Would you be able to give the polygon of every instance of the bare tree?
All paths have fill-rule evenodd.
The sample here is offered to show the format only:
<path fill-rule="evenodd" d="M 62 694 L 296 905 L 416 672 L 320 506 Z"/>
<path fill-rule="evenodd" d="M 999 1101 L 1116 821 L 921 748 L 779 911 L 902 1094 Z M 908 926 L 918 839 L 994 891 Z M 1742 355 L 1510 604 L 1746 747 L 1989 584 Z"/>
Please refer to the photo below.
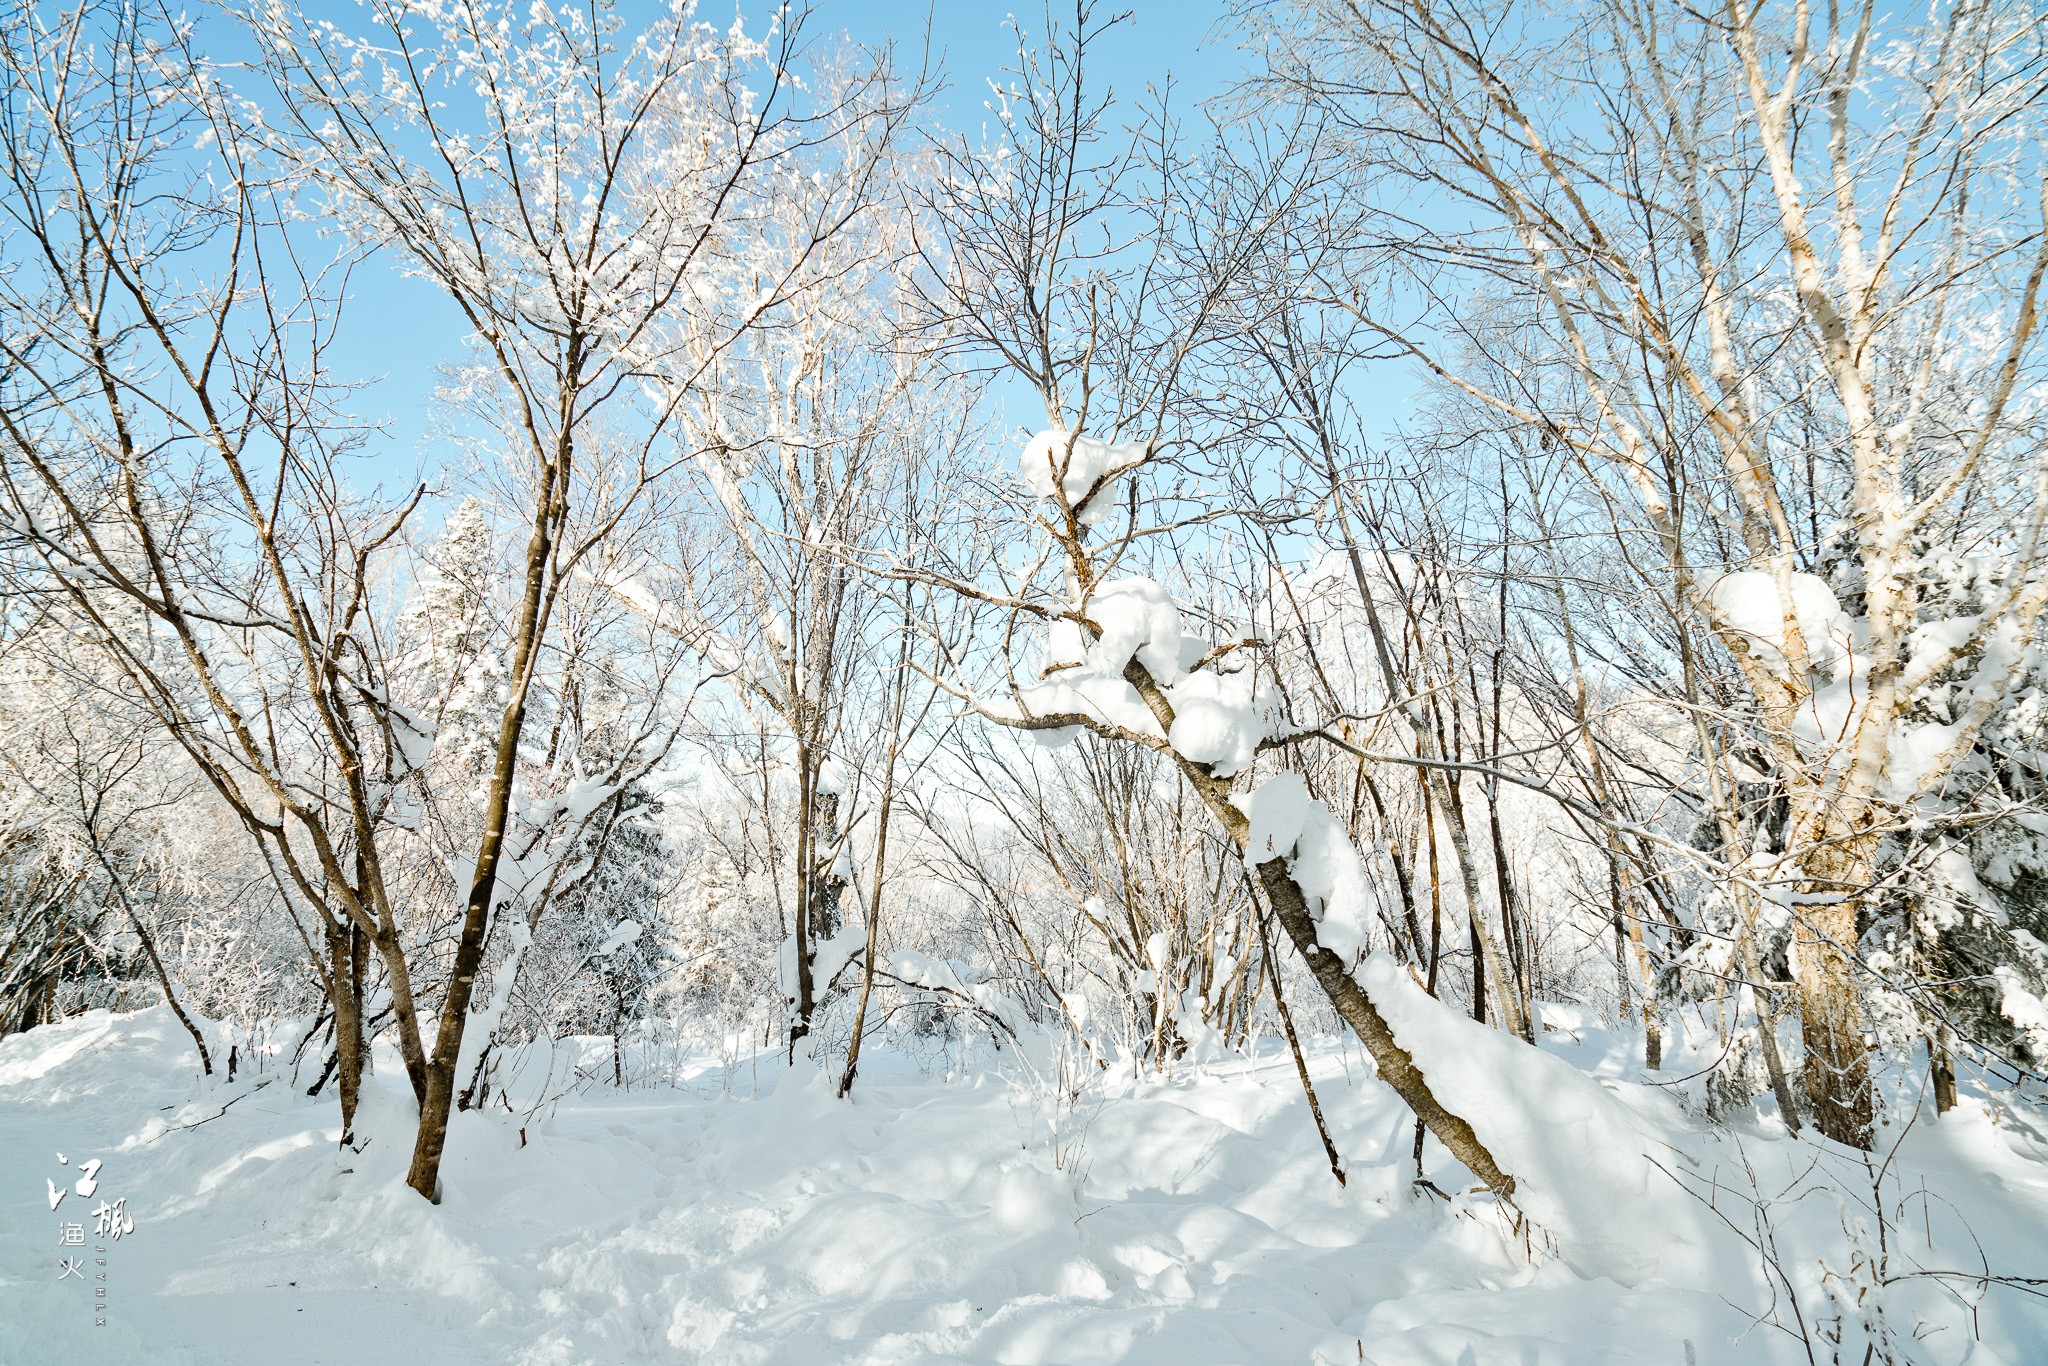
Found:
<path fill-rule="evenodd" d="M 796 105 L 804 13 L 782 14 L 765 41 L 700 22 L 677 6 L 635 34 L 611 5 L 561 12 L 503 4 L 436 6 L 379 3 L 370 10 L 376 37 L 351 37 L 281 4 L 247 9 L 280 103 L 272 143 L 365 245 L 387 245 L 459 310 L 475 346 L 474 386 L 495 405 L 506 452 L 525 480 L 527 533 L 487 805 L 426 1083 L 410 1183 L 430 1199 L 458 1077 L 462 1035 L 495 904 L 528 701 L 560 594 L 652 480 L 669 468 L 673 417 L 721 355 L 795 291 L 804 270 L 863 201 L 870 163 L 857 157 L 809 234 L 762 252 L 753 230 L 789 159 L 816 140 L 846 137 L 871 155 L 860 131 L 901 119 L 903 111 L 885 70 L 867 69 L 814 109 Z M 629 438 L 626 480 L 607 496 L 578 497 L 579 460 L 600 417 Z"/>
<path fill-rule="evenodd" d="M 1157 753 L 1188 786 L 1239 855 L 1255 866 L 1258 885 L 1328 999 L 1371 1052 L 1381 1075 L 1446 1147 L 1489 1188 L 1506 1197 L 1515 1185 L 1465 1119 L 1447 1109 L 1351 968 L 1360 943 L 1330 949 L 1319 936 L 1336 928 L 1322 892 L 1305 889 L 1289 848 L 1263 848 L 1235 784 L 1257 755 L 1293 743 L 1260 695 L 1257 642 L 1238 636 L 1195 656 L 1172 599 L 1158 583 L 1126 572 L 1190 527 L 1227 514 L 1193 498 L 1206 442 L 1186 397 L 1196 355 L 1223 330 L 1249 321 L 1225 308 L 1233 287 L 1309 191 L 1283 159 L 1269 175 L 1221 185 L 1195 176 L 1177 124 L 1161 109 L 1120 142 L 1107 118 L 1113 100 L 1087 83 L 1085 54 L 1109 23 L 1084 1 L 1054 31 L 1042 57 L 1023 42 L 1013 83 L 1001 89 L 1002 156 L 985 158 L 958 147 L 931 207 L 942 228 L 929 251 L 932 318 L 960 348 L 1028 383 L 1044 410 L 1047 430 L 1024 447 L 1021 473 L 1040 500 L 1028 515 L 1038 542 L 1022 564 L 999 543 L 980 582 L 919 570 L 984 604 L 1001 624 L 1002 648 L 988 665 L 1014 702 L 994 707 L 961 682 L 954 689 L 982 714 L 1017 730 L 1083 732 Z M 1018 654 L 1032 643 L 1042 648 L 1038 681 L 1018 677 Z M 1159 486 L 1143 501 L 1136 492 L 1141 477 Z M 1198 718 L 1235 718 L 1214 730 Z"/>
<path fill-rule="evenodd" d="M 289 904 L 312 919 L 306 947 L 335 1007 L 345 1135 L 352 1121 L 365 1047 L 358 1014 L 366 949 L 374 946 L 388 975 L 407 1072 L 423 1088 L 426 1061 L 414 1020 L 412 987 L 379 857 L 394 790 L 410 770 L 416 737 L 385 701 L 383 643 L 370 599 L 373 572 L 415 503 L 360 500 L 344 487 L 339 463 L 350 434 L 335 420 L 323 358 L 337 300 L 331 282 L 285 250 L 284 208 L 216 71 L 192 52 L 190 29 L 160 10 L 87 6 L 59 16 L 23 6 L 1 49 L 16 96 L 0 117 L 6 152 L 5 210 L 28 251 L 0 291 L 9 379 L 0 410 L 1 472 L 16 588 L 55 604 L 247 830 Z"/>

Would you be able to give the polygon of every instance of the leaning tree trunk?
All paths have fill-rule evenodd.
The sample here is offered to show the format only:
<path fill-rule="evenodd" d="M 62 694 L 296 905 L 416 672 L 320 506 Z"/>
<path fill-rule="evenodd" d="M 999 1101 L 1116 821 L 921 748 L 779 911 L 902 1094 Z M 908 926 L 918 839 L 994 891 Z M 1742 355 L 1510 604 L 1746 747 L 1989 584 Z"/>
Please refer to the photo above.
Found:
<path fill-rule="evenodd" d="M 1490 1190 L 1507 1197 L 1516 1188 L 1514 1178 L 1502 1169 L 1466 1120 L 1441 1105 L 1410 1053 L 1400 1045 L 1384 1017 L 1335 954 L 1319 944 L 1311 911 L 1284 858 L 1273 858 L 1257 866 L 1258 877 L 1276 914 L 1332 1005 L 1363 1042 L 1374 1061 L 1379 1075 L 1407 1104 L 1426 1128 Z M 1248 827 L 1231 833 L 1242 849 L 1248 835 Z"/>
<path fill-rule="evenodd" d="M 546 622 L 547 582 L 557 528 L 563 515 L 573 454 L 572 400 L 566 397 L 553 457 L 544 467 L 535 499 L 520 607 L 512 643 L 513 666 L 510 695 L 501 717 L 491 781 L 486 796 L 483 829 L 432 1053 L 427 1061 L 418 1132 L 406 1183 L 431 1202 L 439 1203 L 439 1170 L 456 1089 L 461 1046 L 477 973 L 481 968 L 507 830 L 529 691 Z M 574 359 L 565 395 L 576 393 Z M 579 348 L 572 338 L 572 358 Z"/>
<path fill-rule="evenodd" d="M 1337 1013 L 1357 1035 L 1373 1059 L 1379 1076 L 1400 1096 L 1426 1128 L 1491 1191 L 1504 1198 L 1513 1196 L 1514 1176 L 1503 1170 L 1468 1122 L 1438 1101 L 1412 1054 L 1399 1043 L 1390 1025 L 1338 956 L 1320 944 L 1308 901 L 1284 857 L 1269 858 L 1254 869 L 1274 912 Z M 1231 800 L 1231 780 L 1213 775 L 1207 766 L 1176 757 L 1178 767 L 1241 854 L 1250 847 L 1250 820 Z M 1124 674 L 1166 731 L 1171 729 L 1172 709 L 1154 678 L 1142 663 L 1133 658 Z"/>

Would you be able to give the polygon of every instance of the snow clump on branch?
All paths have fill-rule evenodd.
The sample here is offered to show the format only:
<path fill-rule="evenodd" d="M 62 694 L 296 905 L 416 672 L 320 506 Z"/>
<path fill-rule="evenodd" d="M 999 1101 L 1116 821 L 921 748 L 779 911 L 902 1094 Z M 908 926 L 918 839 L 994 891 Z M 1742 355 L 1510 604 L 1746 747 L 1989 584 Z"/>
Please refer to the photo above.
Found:
<path fill-rule="evenodd" d="M 1232 801 L 1247 817 L 1251 826 L 1244 852 L 1245 863 L 1252 869 L 1276 857 L 1288 858 L 1289 871 L 1299 888 L 1317 925 L 1317 942 L 1349 965 L 1369 947 L 1371 900 L 1367 870 L 1342 824 L 1325 806 L 1311 796 L 1300 773 L 1282 772 Z"/>
<path fill-rule="evenodd" d="M 1050 499 L 1059 491 L 1082 527 L 1093 527 L 1113 511 L 1115 476 L 1143 464 L 1150 450 L 1150 442 L 1111 443 L 1089 436 L 1047 429 L 1028 441 L 1020 458 L 1020 471 L 1033 494 Z"/>
<path fill-rule="evenodd" d="M 1047 642 L 1048 681 L 1018 689 L 1019 700 L 1035 715 L 1081 714 L 1141 735 L 1158 735 L 1158 721 L 1122 673 L 1134 657 L 1164 686 L 1179 679 L 1190 650 L 1199 658 L 1203 642 L 1183 635 L 1179 611 L 1166 591 L 1149 579 L 1134 577 L 1098 584 L 1078 609 L 1100 630 L 1098 640 L 1085 645 L 1080 628 L 1070 617 L 1051 622 Z M 1059 731 L 1043 737 L 1055 745 L 1074 738 L 1071 731 Z"/>
<path fill-rule="evenodd" d="M 1175 716 L 1167 738 L 1177 753 L 1194 762 L 1204 764 L 1218 777 L 1232 777 L 1250 767 L 1261 743 L 1282 730 L 1285 713 L 1277 690 L 1258 681 L 1255 666 L 1241 657 L 1231 657 L 1197 670 L 1166 691 Z"/>
<path fill-rule="evenodd" d="M 1174 716 L 1165 739 L 1183 758 L 1208 766 L 1218 777 L 1230 777 L 1249 768 L 1262 742 L 1277 732 L 1284 719 L 1278 692 L 1258 682 L 1255 668 L 1244 658 L 1220 659 L 1189 672 L 1209 651 L 1205 639 L 1185 632 L 1179 610 L 1170 595 L 1150 578 L 1126 577 L 1096 585 L 1080 610 L 1101 632 L 1091 645 L 1071 617 L 1049 623 L 1045 653 L 1048 681 L 1020 690 L 1020 700 L 1036 714 L 1080 713 L 1144 736 L 1160 735 L 1157 719 L 1123 675 L 1133 658 L 1143 665 L 1165 694 Z M 1070 729 L 1043 734 L 1054 745 L 1074 738 Z"/>
<path fill-rule="evenodd" d="M 1704 591 L 1717 622 L 1726 633 L 1742 638 L 1758 662 L 1781 679 L 1787 675 L 1785 628 L 1787 613 L 1773 574 L 1760 570 L 1746 570 L 1720 575 Z M 1812 668 L 1828 678 L 1852 656 L 1856 645 L 1851 622 L 1827 582 L 1810 573 L 1794 572 L 1788 576 L 1791 607 Z"/>

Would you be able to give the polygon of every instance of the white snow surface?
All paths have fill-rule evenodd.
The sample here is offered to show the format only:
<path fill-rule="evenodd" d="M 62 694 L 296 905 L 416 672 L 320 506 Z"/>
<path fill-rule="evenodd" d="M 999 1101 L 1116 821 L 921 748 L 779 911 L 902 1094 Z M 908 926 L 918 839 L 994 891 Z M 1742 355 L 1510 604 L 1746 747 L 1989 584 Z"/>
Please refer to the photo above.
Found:
<path fill-rule="evenodd" d="M 0 1041 L 0 1355 L 7 1366 L 570 1363 L 1377 1363 L 1381 1366 L 1579 1366 L 1584 1363 L 1790 1363 L 1809 1359 L 1786 1330 L 1757 1320 L 1785 1297 L 1702 1200 L 1588 1173 L 1633 1133 L 1746 1230 L 1748 1178 L 1797 1194 L 1778 1204 L 1774 1236 L 1809 1315 L 1828 1304 L 1823 1274 L 1848 1268 L 1842 1228 L 1859 1218 L 1859 1160 L 1756 1127 L 1708 1131 L 1636 1076 L 1625 1047 L 1570 1008 L 1551 1007 L 1545 1053 L 1513 1044 L 1521 1082 L 1486 1103 L 1503 1159 L 1524 1178 L 1524 1208 L 1553 1222 L 1525 1241 L 1487 1204 L 1410 1193 L 1409 1116 L 1350 1046 L 1313 1042 L 1310 1066 L 1351 1180 L 1333 1184 L 1283 1047 L 1158 1077 L 1113 1067 L 1071 1108 L 1048 1099 L 1043 1056 L 925 1072 L 896 1052 L 873 1050 L 851 1102 L 833 1098 L 831 1071 L 762 1057 L 704 1057 L 658 1087 L 587 1086 L 540 1113 L 458 1113 L 450 1132 L 442 1205 L 431 1207 L 402 1186 L 412 1108 L 395 1057 L 381 1056 L 359 1119 L 362 1152 L 336 1152 L 337 1108 L 276 1057 L 232 1081 L 198 1079 L 190 1044 L 167 1010 L 89 1014 Z M 1995 1266 L 2036 1274 L 2048 1244 L 2048 1164 L 2028 1140 L 1970 1104 L 1899 1133 L 1888 1179 L 1910 1213 L 1890 1229 L 1893 1269 L 1973 1264 L 1980 1244 Z M 2037 1299 L 2000 1289 L 1976 1296 L 1977 1344 L 1939 1281 L 1919 1277 L 1886 1291 L 1886 1314 L 1931 1329 L 1911 1347 L 1914 1362 L 2040 1362 L 2048 1315 Z M 45 1180 L 72 1177 L 98 1157 L 98 1197 L 125 1198 L 135 1231 L 109 1248 L 107 1327 L 93 1328 L 88 1286 L 57 1278 L 60 1222 L 84 1201 L 47 1208 Z M 1435 1023 L 1421 1044 L 1447 1094 L 1500 1074 L 1481 1031 Z M 1433 1143 L 1425 1154 L 1431 1178 L 1454 1193 L 1470 1182 Z M 1533 1116 L 1509 1139 L 1496 1112 L 1516 1104 Z M 1398 1015 L 1407 1003 L 1369 968 L 1376 996 Z M 609 1078 L 609 1039 L 580 1046 Z M 951 964 L 895 964 L 960 981 Z M 1586 1247 L 1623 1276 L 1594 1274 Z M 1673 1059 L 1671 1076 L 1702 1062 L 1693 1052 Z"/>
<path fill-rule="evenodd" d="M 1288 855 L 1295 849 L 1315 802 L 1309 795 L 1305 781 L 1299 773 L 1283 771 L 1266 780 L 1256 788 L 1231 799 L 1248 817 L 1250 831 L 1244 856 L 1247 864 L 1254 867 L 1275 857 Z"/>
<path fill-rule="evenodd" d="M 1650 1151 L 1657 1141 L 1600 1084 L 1558 1059 L 1467 1017 L 1427 995 L 1406 970 L 1384 953 L 1371 953 L 1352 974 L 1421 1069 L 1436 1099 L 1469 1122 L 1494 1159 L 1517 1181 L 1517 1204 L 1556 1237 L 1565 1260 L 1585 1274 L 1632 1285 L 1661 1271 L 1700 1274 L 1712 1232 L 1698 1226 L 1712 1216 L 1655 1169 Z M 1348 964 L 1368 948 L 1372 896 L 1365 867 L 1341 822 L 1311 796 L 1299 774 L 1281 773 L 1236 800 L 1252 823 L 1246 862 L 1256 864 L 1282 854 L 1309 903 L 1319 942 Z M 1632 1211 L 1632 1218 L 1615 1219 L 1616 1210 Z"/>
<path fill-rule="evenodd" d="M 611 929 L 597 948 L 591 952 L 593 957 L 605 957 L 626 946 L 637 942 L 642 935 L 643 927 L 638 921 L 629 918 L 621 921 Z"/>
<path fill-rule="evenodd" d="M 1070 715 L 1086 716 L 1140 734 L 1157 734 L 1157 721 L 1133 686 L 1120 677 L 1106 677 L 1086 668 L 1062 670 L 1043 683 L 1023 685 L 1016 690 L 1019 704 L 1033 716 Z M 1040 731 L 1033 734 L 1055 745 L 1077 738 L 1078 728 L 1066 727 L 1050 732 Z"/>
<path fill-rule="evenodd" d="M 812 976 L 815 988 L 821 993 L 866 946 L 866 934 L 862 927 L 849 923 L 842 926 L 830 937 L 812 944 Z M 794 1000 L 797 994 L 798 980 L 795 939 L 787 935 L 777 947 L 777 982 L 787 999 Z"/>

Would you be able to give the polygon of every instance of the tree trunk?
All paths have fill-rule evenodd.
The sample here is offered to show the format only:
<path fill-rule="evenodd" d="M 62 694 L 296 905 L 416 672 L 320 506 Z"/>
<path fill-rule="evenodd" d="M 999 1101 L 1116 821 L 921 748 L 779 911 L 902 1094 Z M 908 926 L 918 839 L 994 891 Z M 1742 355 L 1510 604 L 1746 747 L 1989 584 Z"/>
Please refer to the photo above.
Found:
<path fill-rule="evenodd" d="M 202 1075 L 211 1075 L 211 1059 L 201 1031 L 177 1000 L 171 980 L 163 964 L 153 939 L 128 897 L 125 881 L 112 860 L 102 847 L 98 831 L 88 822 L 87 832 L 95 857 L 109 878 L 110 885 L 158 980 L 168 1005 L 194 1042 L 202 1063 Z"/>
<path fill-rule="evenodd" d="M 1815 1125 L 1826 1138 L 1867 1151 L 1873 1139 L 1874 1103 L 1870 1066 L 1854 972 L 1854 954 L 1858 939 L 1856 890 L 1865 885 L 1864 861 L 1857 857 L 1855 844 L 1822 838 L 1807 863 L 1807 893 L 1816 898 L 1794 908 L 1795 981 L 1800 1008 L 1804 1060 L 1802 1080 Z"/>
<path fill-rule="evenodd" d="M 439 1168 L 456 1087 L 456 1072 L 476 975 L 481 966 L 507 826 L 530 685 L 545 621 L 543 603 L 556 523 L 562 512 L 571 461 L 570 412 L 565 410 L 553 460 L 545 465 L 535 499 L 533 524 L 526 553 L 521 605 L 513 639 L 512 691 L 501 717 L 491 783 L 487 794 L 484 826 L 433 1051 L 426 1065 L 418 1133 L 406 1183 L 429 1201 L 439 1203 Z M 572 337 L 570 374 L 575 375 L 578 341 Z"/>
<path fill-rule="evenodd" d="M 1625 889 L 1624 864 L 1618 838 L 1609 830 L 1608 869 L 1612 924 L 1615 935 L 1617 980 L 1622 1023 L 1627 1024 L 1631 992 L 1630 963 L 1632 959 L 1641 975 L 1640 999 L 1641 1017 L 1645 1035 L 1645 1070 L 1654 1071 L 1661 1069 L 1662 1047 L 1655 965 L 1651 958 L 1640 923 L 1628 915 L 1628 897 Z"/>
<path fill-rule="evenodd" d="M 1947 1042 L 1948 1029 L 1938 1025 L 1928 1036 L 1931 1075 L 1937 1114 L 1942 1115 L 1954 1108 L 1959 1099 L 1952 1055 Z"/>
<path fill-rule="evenodd" d="M 623 1090 L 623 1054 L 621 1034 L 625 1015 L 623 999 L 615 999 L 614 1017 L 611 1025 L 612 1051 L 615 1087 Z"/>
<path fill-rule="evenodd" d="M 353 1122 L 359 1104 L 361 1083 L 367 1051 L 363 1040 L 362 983 L 367 946 L 359 929 L 352 925 L 342 927 L 330 925 L 327 932 L 330 952 L 330 992 L 334 1021 L 337 1072 L 342 1120 L 341 1144 L 345 1146 L 354 1142 Z"/>
<path fill-rule="evenodd" d="M 1382 1015 L 1336 955 L 1320 946 L 1306 900 L 1281 857 L 1257 865 L 1257 875 L 1277 916 L 1337 1012 L 1356 1033 L 1374 1060 L 1379 1076 L 1406 1102 L 1426 1128 L 1489 1189 L 1502 1196 L 1511 1196 L 1515 1187 L 1514 1177 L 1502 1170 L 1466 1120 L 1446 1109 L 1436 1098 L 1412 1056 L 1399 1043 Z"/>
<path fill-rule="evenodd" d="M 1503 1028 L 1532 1044 L 1535 1037 L 1526 1013 L 1522 1009 L 1496 939 L 1487 923 L 1462 798 L 1456 777 L 1431 769 L 1444 794 L 1439 804 L 1444 813 L 1467 904 L 1474 955 L 1474 1018 L 1484 1021 L 1488 978 L 1492 980 L 1501 1009 Z"/>
<path fill-rule="evenodd" d="M 1358 760 L 1358 773 L 1372 804 L 1392 865 L 1401 906 L 1407 942 L 1407 959 L 1418 966 L 1425 961 L 1424 937 L 1416 907 L 1412 870 L 1403 854 L 1378 785 L 1366 770 L 1365 760 Z"/>
<path fill-rule="evenodd" d="M 1320 944 L 1306 896 L 1290 871 L 1286 857 L 1277 856 L 1257 864 L 1255 872 L 1273 910 L 1333 1007 L 1366 1047 L 1379 1074 L 1454 1157 L 1499 1197 L 1510 1200 L 1516 1185 L 1512 1175 L 1503 1170 L 1469 1124 L 1438 1101 L 1412 1055 L 1401 1046 L 1383 1015 L 1350 973 L 1350 965 Z M 1248 816 L 1232 800 L 1232 779 L 1216 776 L 1208 766 L 1175 756 L 1179 771 L 1241 855 L 1249 848 L 1251 829 Z M 1123 673 L 1165 732 L 1171 729 L 1174 714 L 1163 690 L 1143 663 L 1133 657 Z"/>
<path fill-rule="evenodd" d="M 817 1009 L 831 984 L 815 980 L 815 962 L 818 945 L 837 934 L 843 922 L 843 904 L 846 882 L 836 868 L 846 833 L 839 827 L 840 794 L 820 789 L 819 776 L 824 760 L 815 749 L 806 748 L 802 761 L 808 765 L 799 802 L 804 814 L 798 849 L 799 906 L 796 958 L 798 997 L 791 1035 L 791 1058 L 798 1042 L 810 1034 Z"/>
<path fill-rule="evenodd" d="M 1520 1014 L 1530 1031 L 1529 1040 L 1533 1042 L 1534 1025 L 1534 980 L 1533 945 L 1529 939 L 1508 861 L 1507 848 L 1499 816 L 1498 781 L 1490 780 L 1481 787 L 1487 804 L 1488 830 L 1495 870 L 1495 884 L 1511 981 L 1503 983 L 1503 990 L 1515 992 Z M 1495 743 L 1498 748 L 1499 732 L 1496 724 Z"/>
<path fill-rule="evenodd" d="M 855 1084 L 866 1019 L 875 978 L 880 916 L 890 827 L 895 793 L 895 771 L 902 743 L 904 668 L 908 648 L 899 652 L 895 703 L 890 744 L 884 768 L 882 792 L 879 805 L 871 893 L 867 913 L 866 940 L 863 958 L 862 985 L 854 1016 L 845 1065 L 836 1095 L 843 1100 Z M 907 630 L 902 639 L 908 640 Z"/>
<path fill-rule="evenodd" d="M 395 924 L 386 913 L 372 942 L 385 966 L 392 993 L 392 1002 L 401 1054 L 416 1103 L 424 1105 L 426 1099 L 428 1062 L 419 1028 L 419 1015 L 410 985 L 410 973 L 405 961 L 403 944 Z"/>

